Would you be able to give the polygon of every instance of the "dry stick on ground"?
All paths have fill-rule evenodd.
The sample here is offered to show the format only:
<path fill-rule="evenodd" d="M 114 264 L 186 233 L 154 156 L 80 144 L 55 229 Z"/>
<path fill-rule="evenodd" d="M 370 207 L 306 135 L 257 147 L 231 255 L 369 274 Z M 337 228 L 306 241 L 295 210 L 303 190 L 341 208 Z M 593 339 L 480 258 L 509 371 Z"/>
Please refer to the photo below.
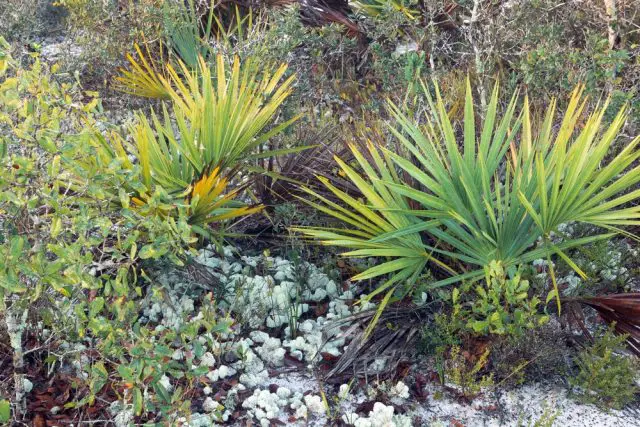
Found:
<path fill-rule="evenodd" d="M 607 28 L 609 45 L 609 49 L 612 51 L 619 49 L 621 40 L 619 30 L 617 7 L 616 0 L 604 0 L 607 19 Z M 606 88 L 609 93 L 611 93 L 613 89 L 613 81 L 616 77 L 616 66 L 614 62 L 611 66 L 611 75 L 606 84 Z"/>
<path fill-rule="evenodd" d="M 24 309 L 21 313 L 17 312 L 14 307 L 9 307 L 5 312 L 5 323 L 11 346 L 13 351 L 12 358 L 13 363 L 14 379 L 15 413 L 17 418 L 22 418 L 26 412 L 26 395 L 24 385 L 24 359 L 22 343 L 23 334 L 28 316 L 28 309 Z"/>

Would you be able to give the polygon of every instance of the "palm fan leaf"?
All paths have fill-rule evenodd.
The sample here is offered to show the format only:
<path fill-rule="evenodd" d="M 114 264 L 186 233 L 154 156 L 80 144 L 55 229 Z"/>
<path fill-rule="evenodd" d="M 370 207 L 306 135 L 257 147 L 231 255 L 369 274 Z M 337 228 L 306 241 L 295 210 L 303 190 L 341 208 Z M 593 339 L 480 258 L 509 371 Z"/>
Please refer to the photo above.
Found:
<path fill-rule="evenodd" d="M 238 196 L 250 182 L 235 184 L 232 189 L 228 189 L 231 178 L 235 175 L 234 169 L 224 176 L 219 167 L 208 167 L 185 189 L 175 191 L 169 195 L 172 199 L 174 206 L 183 206 L 187 208 L 188 222 L 198 230 L 203 230 L 207 224 L 216 223 L 250 215 L 262 210 L 263 206 L 259 205 L 253 206 L 248 206 L 236 200 Z M 131 199 L 135 206 L 144 210 L 148 204 L 150 196 L 145 193 Z M 170 210 L 166 210 L 155 214 L 168 215 Z"/>
<path fill-rule="evenodd" d="M 110 150 L 111 155 L 128 162 L 128 155 L 122 147 L 126 146 L 139 163 L 144 190 L 134 189 L 131 193 L 140 194 L 133 201 L 138 207 L 148 207 L 151 194 L 159 187 L 169 196 L 172 203 L 187 210 L 190 224 L 201 234 L 206 234 L 205 225 L 255 213 L 262 207 L 250 207 L 233 200 L 247 185 L 240 183 L 234 190 L 226 191 L 231 178 L 238 169 L 250 173 L 249 166 L 259 159 L 299 152 L 308 147 L 297 147 L 278 150 L 263 150 L 269 140 L 297 120 L 299 116 L 272 126 L 279 108 L 293 90 L 294 75 L 285 78 L 286 66 L 273 67 L 258 64 L 256 60 L 248 60 L 241 63 L 237 56 L 229 63 L 219 54 L 211 67 L 200 55 L 196 71 L 178 59 L 176 67 L 167 63 L 161 76 L 147 61 L 139 68 L 141 81 L 155 83 L 160 82 L 170 102 L 162 104 L 159 110 L 152 109 L 150 118 L 139 111 L 136 122 L 131 127 L 132 142 L 116 140 L 119 150 Z M 166 215 L 165 208 L 159 214 Z M 139 57 L 145 58 L 139 50 Z"/>
<path fill-rule="evenodd" d="M 423 92 L 429 104 L 422 124 L 414 119 L 416 114 L 390 103 L 389 111 L 395 122 L 389 125 L 401 151 L 369 144 L 367 152 L 352 146 L 354 161 L 348 164 L 339 158 L 335 159 L 342 172 L 360 191 L 363 197 L 356 199 L 320 178 L 341 203 L 332 202 L 307 189 L 316 200 L 307 202 L 315 208 L 345 223 L 344 229 L 314 227 L 294 229 L 324 244 L 349 248 L 344 257 L 380 257 L 385 261 L 352 278 L 362 280 L 388 275 L 392 276 L 371 295 L 393 291 L 399 283 L 414 284 L 429 264 L 443 267 L 450 275 L 429 284 L 432 289 L 467 280 L 477 281 L 484 277 L 484 267 L 492 261 L 499 261 L 508 267 L 529 263 L 536 259 L 558 256 L 584 277 L 584 272 L 566 255 L 568 250 L 623 232 L 620 227 L 640 224 L 640 206 L 632 203 L 639 199 L 640 167 L 635 165 L 640 156 L 640 136 L 626 143 L 617 155 L 607 157 L 628 116 L 628 108 L 623 106 L 611 121 L 604 121 L 609 101 L 600 104 L 585 118 L 587 99 L 583 96 L 584 86 L 578 86 L 572 94 L 557 131 L 555 101 L 551 102 L 542 125 L 533 126 L 526 96 L 520 112 L 516 113 L 519 96 L 515 92 L 502 114 L 498 112 L 498 85 L 494 90 L 483 120 L 477 123 L 470 82 L 467 78 L 463 124 L 452 122 L 435 81 L 433 91 L 423 83 Z M 585 223 L 601 228 L 600 234 L 553 243 L 549 237 L 562 225 L 570 222 Z M 558 285 L 551 270 L 553 289 L 546 298 L 556 298 L 560 308 Z"/>
<path fill-rule="evenodd" d="M 166 74 L 163 68 L 165 60 L 161 55 L 157 62 L 151 54 L 148 44 L 145 46 L 146 55 L 137 43 L 134 47 L 137 57 L 127 53 L 126 58 L 130 65 L 130 69 L 120 68 L 120 75 L 115 77 L 115 89 L 121 92 L 137 96 L 155 99 L 169 99 L 169 94 L 165 86 L 165 80 Z M 162 55 L 163 50 L 161 45 L 159 51 Z"/>

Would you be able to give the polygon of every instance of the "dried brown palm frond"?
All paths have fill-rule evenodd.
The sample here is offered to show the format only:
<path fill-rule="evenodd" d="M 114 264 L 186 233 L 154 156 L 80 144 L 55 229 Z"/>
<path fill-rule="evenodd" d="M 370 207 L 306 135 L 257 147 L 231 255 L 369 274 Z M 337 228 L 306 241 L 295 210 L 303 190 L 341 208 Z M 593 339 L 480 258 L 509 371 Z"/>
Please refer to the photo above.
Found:
<path fill-rule="evenodd" d="M 286 6 L 294 4 L 298 2 L 298 0 L 264 0 L 265 3 L 270 7 L 279 7 Z"/>
<path fill-rule="evenodd" d="M 347 0 L 299 0 L 301 21 L 305 25 L 318 27 L 334 23 L 340 24 L 346 27 L 348 36 L 352 37 L 358 35 L 361 31 L 357 24 L 348 17 L 350 10 Z"/>
<path fill-rule="evenodd" d="M 348 36 L 355 36 L 361 32 L 357 24 L 351 20 L 348 16 L 351 11 L 347 0 L 219 0 L 212 2 L 209 0 L 197 0 L 197 5 L 200 16 L 206 16 L 212 7 L 219 21 L 228 24 L 232 23 L 237 17 L 237 10 L 242 16 L 251 11 L 257 11 L 267 8 L 284 7 L 298 3 L 300 7 L 300 12 L 301 22 L 306 25 L 313 26 L 322 26 L 334 23 L 340 24 L 346 27 Z"/>
<path fill-rule="evenodd" d="M 431 304 L 419 306 L 398 303 L 390 306 L 380 315 L 376 326 L 367 337 L 367 329 L 377 314 L 377 310 L 366 310 L 341 319 L 331 324 L 325 331 L 325 342 L 338 338 L 344 338 L 349 344 L 341 356 L 325 375 L 324 380 L 329 383 L 342 383 L 349 378 L 385 378 L 392 377 L 400 365 L 412 359 L 416 353 L 416 339 L 426 323 L 432 320 L 435 307 Z"/>
<path fill-rule="evenodd" d="M 258 167 L 264 172 L 256 177 L 255 196 L 261 203 L 267 206 L 277 203 L 292 201 L 297 196 L 305 197 L 305 192 L 300 188 L 304 186 L 320 192 L 325 196 L 331 198 L 331 193 L 325 191 L 324 186 L 320 185 L 316 177 L 322 177 L 337 187 L 350 194 L 359 194 L 356 186 L 339 174 L 335 164 L 334 157 L 336 156 L 348 162 L 352 161 L 352 153 L 346 142 L 347 139 L 339 126 L 329 124 L 310 132 L 308 127 L 298 129 L 297 139 L 301 144 L 309 149 L 259 161 Z"/>
<path fill-rule="evenodd" d="M 640 356 L 640 292 L 630 293 L 598 296 L 587 298 L 582 298 L 575 300 L 596 310 L 600 316 L 607 324 L 611 324 L 615 323 L 615 331 L 619 334 L 624 334 L 628 335 L 627 342 L 628 347 L 635 355 Z"/>
<path fill-rule="evenodd" d="M 444 6 L 440 11 L 436 12 L 432 19 L 435 25 L 444 30 L 450 31 L 454 31 L 459 29 L 459 25 L 456 18 L 455 13 L 457 10 L 461 9 L 459 4 L 455 2 L 451 2 L 444 5 Z"/>

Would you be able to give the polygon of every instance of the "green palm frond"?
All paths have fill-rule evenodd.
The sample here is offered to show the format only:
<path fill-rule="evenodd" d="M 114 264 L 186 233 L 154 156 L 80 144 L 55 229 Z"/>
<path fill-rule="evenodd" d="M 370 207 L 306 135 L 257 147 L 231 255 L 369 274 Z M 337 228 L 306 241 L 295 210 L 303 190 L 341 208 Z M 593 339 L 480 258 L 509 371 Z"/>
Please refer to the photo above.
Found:
<path fill-rule="evenodd" d="M 155 61 L 152 56 L 147 45 L 145 45 L 146 55 L 142 50 L 139 45 L 135 44 L 134 47 L 136 51 L 137 58 L 128 53 L 126 57 L 131 69 L 120 69 L 120 75 L 115 77 L 115 89 L 121 92 L 137 96 L 155 99 L 168 99 L 168 93 L 166 89 L 166 85 L 163 58 L 161 57 L 159 61 Z M 158 50 L 162 53 L 162 47 Z"/>
<path fill-rule="evenodd" d="M 337 159 L 339 167 L 361 191 L 364 200 L 355 200 L 331 186 L 326 185 L 344 204 L 338 205 L 311 193 L 317 199 L 308 203 L 343 222 L 349 230 L 299 228 L 300 232 L 323 243 L 345 247 L 351 250 L 346 256 L 378 256 L 387 259 L 383 263 L 358 275 L 356 279 L 372 278 L 392 273 L 392 283 L 418 277 L 429 263 L 439 259 L 465 267 L 463 272 L 456 273 L 449 269 L 450 277 L 431 283 L 432 288 L 464 280 L 481 280 L 483 268 L 495 259 L 509 267 L 554 255 L 560 256 L 579 272 L 583 274 L 567 255 L 566 250 L 620 233 L 620 226 L 640 224 L 640 207 L 633 203 L 640 195 L 635 187 L 640 180 L 640 167 L 634 165 L 640 154 L 637 148 L 640 136 L 630 142 L 613 158 L 608 157 L 626 119 L 627 111 L 624 107 L 608 125 L 603 124 L 608 101 L 599 106 L 583 121 L 587 103 L 580 86 L 573 92 L 558 131 L 554 131 L 555 101 L 551 102 L 544 121 L 538 128 L 532 129 L 528 99 L 517 115 L 518 93 L 514 94 L 502 114 L 498 114 L 498 88 L 494 90 L 483 121 L 478 129 L 470 84 L 467 80 L 463 127 L 458 128 L 451 121 L 436 83 L 434 95 L 422 84 L 429 108 L 422 124 L 418 124 L 394 104 L 389 103 L 389 111 L 395 122 L 390 129 L 405 151 L 396 152 L 383 148 L 369 148 L 375 161 L 367 161 L 357 148 L 352 148 L 358 160 L 359 172 Z M 601 234 L 579 239 L 566 239 L 554 245 L 549 238 L 561 225 L 569 222 L 589 223 L 604 230 Z M 413 209 L 409 207 L 408 199 L 414 201 Z M 412 181 L 400 178 L 407 175 Z"/>
<path fill-rule="evenodd" d="M 164 18 L 166 23 L 168 43 L 173 52 L 191 69 L 196 69 L 198 66 L 198 57 L 208 58 L 211 51 L 208 38 L 211 36 L 213 20 L 213 1 L 206 18 L 206 25 L 203 25 L 197 10 L 197 6 L 195 0 L 188 0 L 185 2 L 179 2 L 176 4 L 164 3 Z"/>
<path fill-rule="evenodd" d="M 247 206 L 236 201 L 238 195 L 244 188 L 238 184 L 229 190 L 229 182 L 235 173 L 231 172 L 228 176 L 223 176 L 220 168 L 216 167 L 211 170 L 206 170 L 189 185 L 184 191 L 172 194 L 176 205 L 182 205 L 186 207 L 189 224 L 203 230 L 208 224 L 215 223 L 250 215 L 263 209 L 262 205 L 252 206 Z M 149 197 L 146 193 L 132 199 L 135 206 L 144 207 Z M 171 212 L 164 212 L 165 216 Z"/>
<path fill-rule="evenodd" d="M 213 73 L 201 57 L 199 71 L 190 71 L 184 63 L 179 74 L 171 65 L 167 66 L 168 79 L 163 82 L 171 102 L 173 117 L 165 104 L 160 115 L 153 111 L 149 120 L 140 112 L 137 123 L 132 127 L 136 153 L 141 165 L 145 184 L 151 185 L 153 181 L 169 191 L 184 189 L 207 167 L 214 165 L 224 168 L 232 168 L 243 162 L 262 156 L 270 156 L 274 152 L 257 153 L 256 149 L 295 121 L 296 117 L 275 127 L 267 132 L 262 132 L 272 121 L 279 107 L 290 93 L 294 77 L 290 77 L 279 84 L 287 66 L 281 66 L 273 74 L 267 73 L 259 80 L 259 70 L 255 63 L 247 62 L 241 66 L 239 59 L 235 59 L 229 72 L 222 56 L 218 56 Z"/>
<path fill-rule="evenodd" d="M 228 68 L 223 55 L 218 55 L 212 70 L 201 57 L 198 71 L 190 71 L 185 64 L 180 63 L 180 72 L 170 65 L 167 69 L 171 84 L 167 85 L 183 149 L 182 154 L 188 158 L 188 162 L 201 171 L 205 165 L 218 165 L 223 168 L 235 166 L 238 161 L 272 156 L 273 152 L 266 151 L 259 154 L 255 150 L 297 120 L 298 116 L 275 126 L 267 132 L 262 132 L 274 119 L 278 109 L 290 94 L 295 76 L 291 76 L 281 81 L 287 69 L 286 65 L 281 65 L 272 72 L 269 67 L 260 67 L 256 61 L 250 59 L 241 64 L 237 56 Z M 155 121 L 155 131 L 164 133 L 169 139 L 174 134 L 171 125 L 166 117 L 164 122 Z"/>

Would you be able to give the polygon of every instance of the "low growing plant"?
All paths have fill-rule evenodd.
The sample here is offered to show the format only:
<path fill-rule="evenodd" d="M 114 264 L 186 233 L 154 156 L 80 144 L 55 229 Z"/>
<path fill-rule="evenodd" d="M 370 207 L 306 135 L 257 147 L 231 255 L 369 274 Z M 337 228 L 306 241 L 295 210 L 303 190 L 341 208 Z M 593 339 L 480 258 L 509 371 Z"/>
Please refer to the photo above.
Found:
<path fill-rule="evenodd" d="M 555 409 L 552 403 L 550 407 L 546 402 L 544 406 L 544 411 L 539 417 L 535 418 L 531 415 L 526 421 L 522 415 L 518 420 L 517 427 L 553 427 L 557 419 L 561 413 L 560 409 Z"/>
<path fill-rule="evenodd" d="M 483 388 L 493 385 L 493 380 L 492 375 L 482 375 L 481 371 L 486 368 L 487 363 L 490 351 L 488 347 L 474 362 L 467 359 L 459 346 L 452 346 L 445 361 L 445 379 L 459 388 L 459 391 L 463 397 L 470 399 L 479 394 Z"/>
<path fill-rule="evenodd" d="M 635 400 L 637 394 L 640 390 L 636 384 L 637 370 L 637 361 L 622 353 L 626 335 L 614 335 L 614 329 L 612 325 L 605 333 L 598 337 L 592 345 L 586 348 L 579 354 L 577 359 L 578 371 L 577 375 L 570 379 L 573 394 L 579 400 L 585 403 L 593 404 L 603 409 L 621 409 Z"/>
<path fill-rule="evenodd" d="M 486 269 L 486 279 L 473 287 L 464 285 L 460 288 L 453 288 L 452 297 L 455 314 L 466 322 L 466 327 L 475 334 L 522 335 L 527 331 L 545 324 L 549 319 L 548 315 L 540 314 L 538 310 L 541 302 L 537 296 L 529 296 L 529 282 L 521 278 L 519 272 L 512 272 L 509 278 L 499 262 L 492 261 Z"/>
<path fill-rule="evenodd" d="M 31 66 L 23 68 L 12 59 L 4 39 L 0 38 L 0 221 L 0 312 L 10 339 L 14 371 L 13 398 L 16 419 L 24 415 L 26 399 L 24 384 L 24 337 L 35 321 L 50 330 L 51 336 L 82 337 L 86 334 L 86 321 L 64 315 L 76 308 L 76 314 L 86 311 L 91 323 L 97 299 L 89 305 L 83 305 L 92 295 L 101 297 L 111 316 L 124 318 L 130 305 L 129 296 L 135 289 L 141 260 L 166 256 L 178 262 L 193 241 L 191 228 L 184 216 L 145 215 L 131 205 L 131 196 L 123 189 L 132 188 L 145 192 L 139 168 L 105 154 L 105 138 L 97 130 L 101 116 L 100 102 L 95 93 L 82 92 L 77 85 L 56 82 L 57 66 L 49 68 L 35 57 Z M 161 198 L 151 196 L 149 205 L 153 211 L 161 208 Z"/>
<path fill-rule="evenodd" d="M 118 321 L 109 318 L 109 311 L 93 310 L 95 319 L 88 324 L 93 336 L 100 338 L 98 349 L 100 356 L 89 366 L 84 366 L 90 391 L 84 399 L 74 402 L 74 406 L 91 405 L 107 388 L 115 388 L 123 391 L 119 398 L 124 405 L 131 405 L 134 415 L 149 420 L 165 420 L 191 414 L 191 396 L 204 381 L 211 368 L 199 362 L 208 348 L 212 346 L 220 335 L 230 332 L 231 321 L 218 318 L 214 301 L 210 295 L 203 297 L 198 318 L 181 318 L 177 328 L 168 328 L 145 322 L 135 317 L 140 313 L 132 312 L 130 317 Z M 215 415 L 220 416 L 221 405 Z"/>
<path fill-rule="evenodd" d="M 441 313 L 435 315 L 433 323 L 427 327 L 423 329 L 420 344 L 420 349 L 427 354 L 434 357 L 435 364 L 435 368 L 440 378 L 441 382 L 444 382 L 445 376 L 445 360 L 448 358 L 447 353 L 451 348 L 455 347 L 459 348 L 462 343 L 460 332 L 463 324 L 452 316 Z"/>

